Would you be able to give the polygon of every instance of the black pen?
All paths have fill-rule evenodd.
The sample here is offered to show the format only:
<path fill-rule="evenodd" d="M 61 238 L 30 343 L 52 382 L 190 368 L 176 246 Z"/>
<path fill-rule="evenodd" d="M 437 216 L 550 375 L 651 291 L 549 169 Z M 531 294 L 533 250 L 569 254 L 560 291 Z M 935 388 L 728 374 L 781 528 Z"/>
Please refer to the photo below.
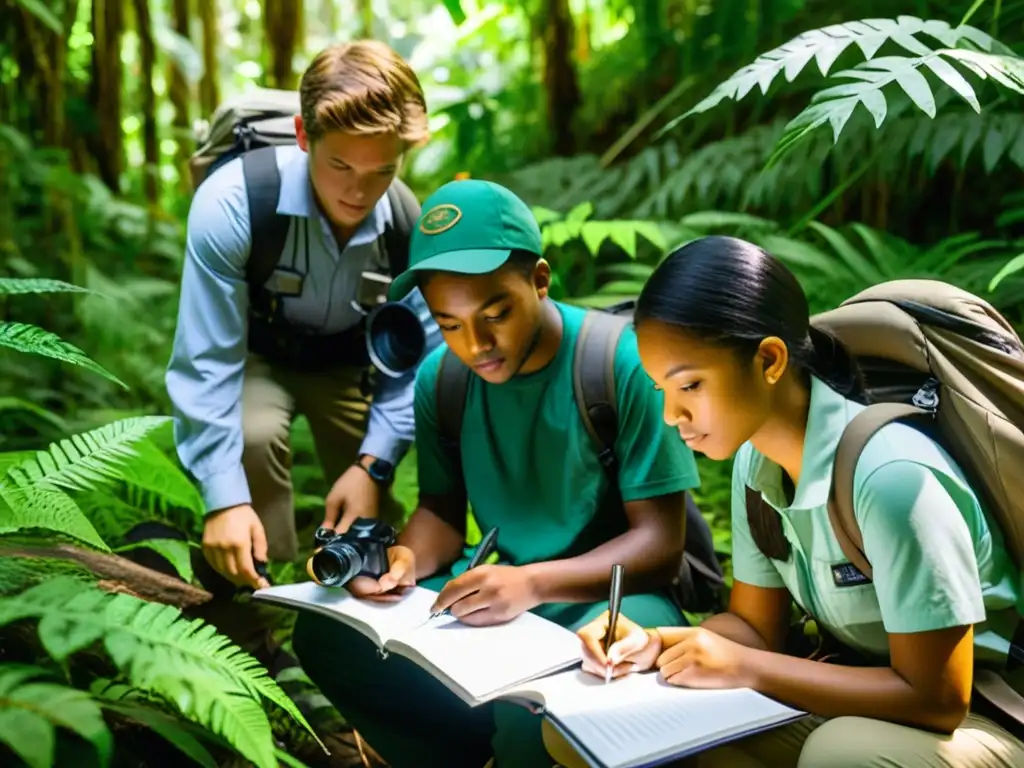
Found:
<path fill-rule="evenodd" d="M 472 569 L 483 563 L 492 553 L 495 549 L 498 532 L 498 527 L 494 527 L 484 536 L 481 542 L 478 546 L 467 567 L 467 571 Z M 450 615 L 450 609 L 446 607 L 443 611 L 432 613 L 430 617 L 432 619 L 444 615 Z"/>
<path fill-rule="evenodd" d="M 612 565 L 609 604 L 609 619 L 607 632 L 604 641 L 604 650 L 606 657 L 605 685 L 610 682 L 613 666 L 607 659 L 607 655 L 614 640 L 616 632 L 616 627 L 620 612 L 622 595 L 623 566 L 619 564 Z"/>

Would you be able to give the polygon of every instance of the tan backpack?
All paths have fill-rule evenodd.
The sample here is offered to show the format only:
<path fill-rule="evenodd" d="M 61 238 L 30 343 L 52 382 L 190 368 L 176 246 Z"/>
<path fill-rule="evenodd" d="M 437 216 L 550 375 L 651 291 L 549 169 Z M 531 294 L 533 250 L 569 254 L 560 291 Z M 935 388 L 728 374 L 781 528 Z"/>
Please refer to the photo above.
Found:
<path fill-rule="evenodd" d="M 886 424 L 899 420 L 923 420 L 927 429 L 957 461 L 1003 533 L 1009 553 L 1019 570 L 1024 562 L 1024 345 L 1008 321 L 985 300 L 945 282 L 929 280 L 896 280 L 864 290 L 834 309 L 811 318 L 813 326 L 839 339 L 856 359 L 864 374 L 868 406 L 848 424 L 839 443 L 834 464 L 829 514 L 833 529 L 847 559 L 869 580 L 872 575 L 853 507 L 853 478 L 858 457 L 871 437 Z M 1024 699 L 995 670 L 975 669 L 975 688 L 983 697 L 1024 726 Z M 1024 664 L 1024 622 L 1019 622 L 1003 673 L 1018 672 Z M 781 523 L 760 504 L 747 514 L 759 517 L 755 539 L 773 535 L 765 530 Z"/>

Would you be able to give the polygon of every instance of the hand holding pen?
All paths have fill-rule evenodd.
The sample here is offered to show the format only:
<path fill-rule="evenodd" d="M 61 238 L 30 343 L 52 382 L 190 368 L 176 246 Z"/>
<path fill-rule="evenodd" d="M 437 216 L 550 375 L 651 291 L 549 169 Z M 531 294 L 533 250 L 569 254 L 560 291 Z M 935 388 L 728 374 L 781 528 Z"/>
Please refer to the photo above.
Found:
<path fill-rule="evenodd" d="M 630 673 L 646 671 L 652 668 L 662 650 L 661 637 L 656 631 L 647 631 L 621 612 L 621 602 L 623 594 L 621 566 L 615 565 L 612 572 L 610 591 L 609 609 L 577 631 L 583 646 L 583 671 L 605 678 L 606 682 Z"/>
<path fill-rule="evenodd" d="M 529 566 L 492 565 L 484 563 L 496 548 L 498 532 L 496 528 L 489 531 L 477 549 L 465 572 L 449 581 L 440 592 L 432 609 L 432 618 L 441 615 L 451 615 L 468 625 L 483 626 L 508 621 L 539 604 Z"/>

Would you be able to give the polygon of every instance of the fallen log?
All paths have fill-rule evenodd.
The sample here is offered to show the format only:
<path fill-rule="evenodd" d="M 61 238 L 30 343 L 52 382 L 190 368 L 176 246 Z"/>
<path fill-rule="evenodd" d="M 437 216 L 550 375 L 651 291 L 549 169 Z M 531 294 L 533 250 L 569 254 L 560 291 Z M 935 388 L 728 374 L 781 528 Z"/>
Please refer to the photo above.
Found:
<path fill-rule="evenodd" d="M 109 554 L 78 548 L 68 544 L 40 545 L 0 545 L 0 557 L 17 557 L 33 559 L 60 559 L 76 562 L 96 574 L 98 578 L 98 586 L 108 591 L 130 594 L 143 599 L 175 606 L 181 609 L 202 605 L 212 599 L 212 593 L 187 583 L 178 578 L 161 573 L 114 554 Z"/>

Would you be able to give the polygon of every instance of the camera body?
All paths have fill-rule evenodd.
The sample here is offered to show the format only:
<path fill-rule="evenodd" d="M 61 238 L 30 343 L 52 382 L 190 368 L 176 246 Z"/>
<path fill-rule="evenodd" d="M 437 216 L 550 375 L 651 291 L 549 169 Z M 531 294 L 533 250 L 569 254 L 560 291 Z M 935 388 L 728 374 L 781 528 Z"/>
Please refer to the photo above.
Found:
<path fill-rule="evenodd" d="M 319 585 L 331 587 L 342 587 L 357 576 L 366 576 L 376 579 L 387 573 L 390 567 L 387 550 L 396 543 L 397 536 L 394 528 L 388 524 L 375 519 L 357 518 L 346 532 L 339 534 L 328 528 L 318 528 L 314 536 L 316 549 L 307 562 L 307 573 Z"/>

